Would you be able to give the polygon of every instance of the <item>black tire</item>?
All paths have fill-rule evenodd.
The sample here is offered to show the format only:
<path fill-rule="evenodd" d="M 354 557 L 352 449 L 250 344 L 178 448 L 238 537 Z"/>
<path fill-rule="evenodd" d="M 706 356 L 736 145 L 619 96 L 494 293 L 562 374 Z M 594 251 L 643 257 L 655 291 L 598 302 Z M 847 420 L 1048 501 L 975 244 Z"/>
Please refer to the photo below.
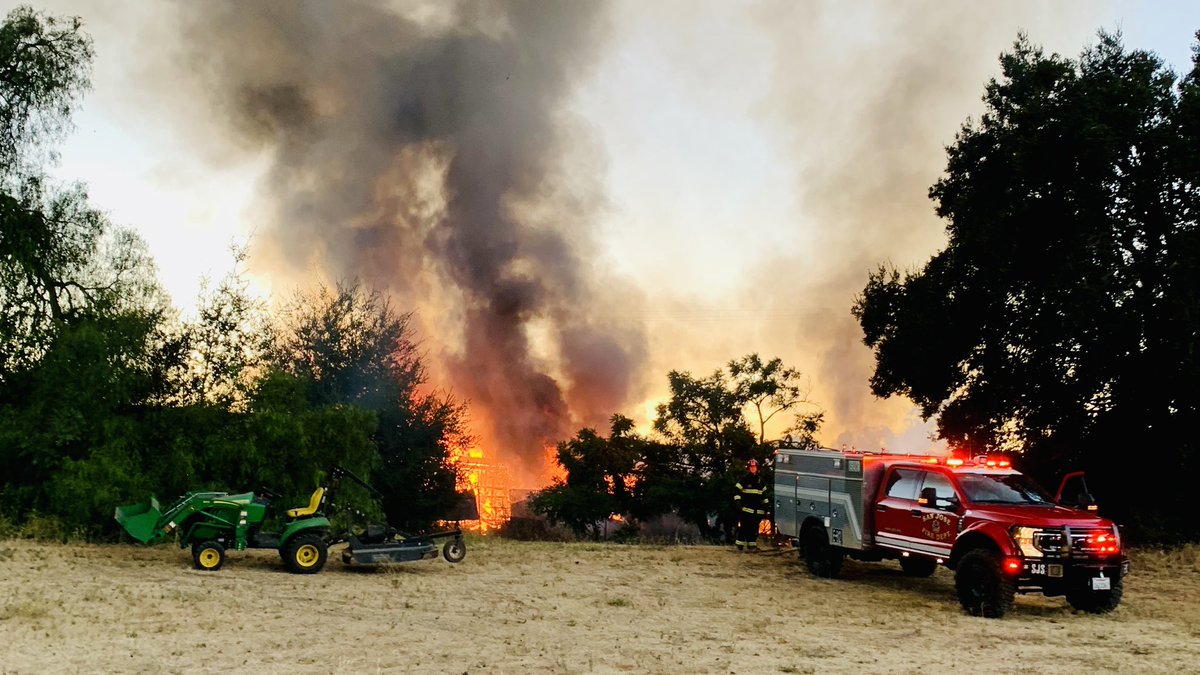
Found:
<path fill-rule="evenodd" d="M 457 537 L 445 543 L 442 549 L 442 554 L 446 561 L 453 563 L 461 562 L 465 558 L 466 552 L 465 542 L 461 538 Z"/>
<path fill-rule="evenodd" d="M 934 573 L 937 567 L 937 562 L 933 559 L 922 556 L 912 555 L 905 557 L 901 557 L 899 561 L 902 569 L 905 575 L 911 577 L 929 577 Z"/>
<path fill-rule="evenodd" d="M 843 554 L 830 545 L 824 528 L 820 526 L 814 526 L 805 531 L 802 542 L 802 548 L 807 567 L 813 575 L 822 578 L 835 578 L 840 571 L 843 560 Z"/>
<path fill-rule="evenodd" d="M 988 618 L 1000 618 L 1013 606 L 1016 590 L 1016 579 L 1003 571 L 1001 555 L 986 549 L 975 549 L 965 553 L 957 565 L 955 581 L 957 594 L 964 610 L 972 616 L 982 616 Z"/>
<path fill-rule="evenodd" d="M 226 557 L 224 548 L 219 542 L 211 540 L 193 543 L 192 554 L 194 565 L 198 570 L 212 572 L 219 570 L 222 566 Z"/>
<path fill-rule="evenodd" d="M 1074 609 L 1090 613 L 1099 614 L 1111 612 L 1119 605 L 1123 594 L 1123 579 L 1114 575 L 1111 582 L 1111 589 L 1107 591 L 1094 591 L 1088 588 L 1069 591 L 1066 595 L 1067 601 Z"/>
<path fill-rule="evenodd" d="M 300 574 L 315 574 L 322 570 L 326 562 L 328 554 L 328 547 L 319 534 L 301 534 L 290 540 L 284 549 L 286 553 L 285 562 L 290 571 Z"/>

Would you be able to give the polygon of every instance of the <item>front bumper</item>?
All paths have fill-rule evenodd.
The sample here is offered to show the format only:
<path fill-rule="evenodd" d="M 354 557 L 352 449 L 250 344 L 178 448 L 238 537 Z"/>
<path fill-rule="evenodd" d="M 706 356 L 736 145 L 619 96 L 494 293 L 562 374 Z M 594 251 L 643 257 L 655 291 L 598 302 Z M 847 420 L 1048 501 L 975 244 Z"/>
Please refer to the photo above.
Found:
<path fill-rule="evenodd" d="M 1109 590 L 1113 580 L 1121 580 L 1130 573 L 1130 561 L 1125 555 L 1100 558 L 1058 558 L 1024 559 L 1022 569 L 1018 581 L 1018 588 L 1022 591 L 1039 591 L 1048 596 L 1063 595 L 1074 590 Z"/>

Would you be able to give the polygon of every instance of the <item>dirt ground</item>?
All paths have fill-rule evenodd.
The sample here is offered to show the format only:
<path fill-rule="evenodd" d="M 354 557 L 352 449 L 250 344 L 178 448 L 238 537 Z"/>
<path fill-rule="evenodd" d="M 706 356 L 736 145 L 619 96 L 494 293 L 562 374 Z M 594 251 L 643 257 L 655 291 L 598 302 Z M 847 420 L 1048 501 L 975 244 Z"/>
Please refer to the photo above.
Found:
<path fill-rule="evenodd" d="M 474 673 L 698 672 L 702 673 L 955 672 L 1054 673 L 1107 672 L 1197 672 L 1200 668 L 1200 546 L 1169 553 L 1136 551 L 1123 605 L 1105 617 L 1074 613 L 1062 599 L 1020 596 L 1013 612 L 1000 621 L 963 616 L 954 597 L 952 573 L 940 568 L 930 580 L 903 578 L 896 563 L 846 563 L 841 580 L 812 579 L 790 551 L 748 555 L 714 547 L 533 543 L 469 539 L 467 560 L 455 566 L 439 559 L 365 571 L 344 568 L 336 554 L 321 574 L 303 577 L 286 572 L 273 551 L 237 553 L 216 574 L 193 570 L 189 552 L 170 546 L 43 544 L 0 540 L 0 673 L 97 672 L 195 673 L 224 672 L 282 673 L 385 672 Z"/>

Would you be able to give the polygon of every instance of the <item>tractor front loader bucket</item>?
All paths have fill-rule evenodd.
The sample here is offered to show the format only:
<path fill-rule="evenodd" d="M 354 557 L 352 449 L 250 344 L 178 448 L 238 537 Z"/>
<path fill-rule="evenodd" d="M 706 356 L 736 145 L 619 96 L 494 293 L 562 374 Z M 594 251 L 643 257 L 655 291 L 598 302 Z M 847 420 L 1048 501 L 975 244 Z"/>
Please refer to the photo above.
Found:
<path fill-rule="evenodd" d="M 130 536 L 142 543 L 146 543 L 155 538 L 159 533 L 158 525 L 162 517 L 159 502 L 152 496 L 148 502 L 116 507 L 115 518 Z"/>

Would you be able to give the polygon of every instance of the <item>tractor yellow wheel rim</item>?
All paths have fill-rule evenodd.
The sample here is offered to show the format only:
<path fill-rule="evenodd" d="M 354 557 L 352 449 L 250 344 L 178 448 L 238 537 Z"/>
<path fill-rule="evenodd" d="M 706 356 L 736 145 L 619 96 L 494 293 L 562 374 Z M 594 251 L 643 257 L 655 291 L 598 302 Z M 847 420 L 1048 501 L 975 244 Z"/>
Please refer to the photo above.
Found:
<path fill-rule="evenodd" d="M 210 569 L 216 567 L 220 561 L 220 554 L 216 549 L 208 548 L 200 552 L 199 559 L 200 564 L 205 568 Z"/>
<path fill-rule="evenodd" d="M 319 558 L 319 552 L 316 546 L 309 544 L 301 545 L 296 551 L 295 556 L 296 563 L 303 567 L 310 567 L 314 565 Z"/>

